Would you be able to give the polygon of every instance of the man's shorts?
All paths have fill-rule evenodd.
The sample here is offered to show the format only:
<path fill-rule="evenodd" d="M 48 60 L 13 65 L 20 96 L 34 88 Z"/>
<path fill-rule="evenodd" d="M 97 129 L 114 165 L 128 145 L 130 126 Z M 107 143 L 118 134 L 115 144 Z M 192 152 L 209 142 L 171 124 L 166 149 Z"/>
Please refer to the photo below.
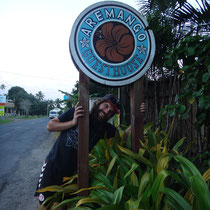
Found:
<path fill-rule="evenodd" d="M 37 190 L 53 185 L 60 185 L 61 183 L 57 176 L 56 175 L 54 165 L 50 162 L 52 161 L 45 160 L 45 161 L 41 169 L 41 172 L 37 186 L 36 191 L 34 195 L 34 196 L 38 196 L 39 203 L 42 204 L 46 199 L 54 194 L 54 192 L 48 192 L 50 191 L 42 192 L 37 192 Z"/>

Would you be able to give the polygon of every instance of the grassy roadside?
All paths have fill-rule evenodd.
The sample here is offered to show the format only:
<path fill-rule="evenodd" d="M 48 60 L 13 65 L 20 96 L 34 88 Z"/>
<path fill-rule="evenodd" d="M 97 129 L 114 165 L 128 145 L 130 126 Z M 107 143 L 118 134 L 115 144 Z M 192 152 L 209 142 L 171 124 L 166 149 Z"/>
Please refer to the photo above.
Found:
<path fill-rule="evenodd" d="M 22 120 L 33 119 L 44 118 L 48 116 L 15 116 L 17 117 L 11 116 L 5 116 L 4 118 L 0 118 L 0 125 L 3 124 L 14 122 L 16 120 Z"/>
<path fill-rule="evenodd" d="M 10 119 L 7 119 L 3 118 L 5 119 L 0 119 L 0 124 L 4 124 L 9 123 L 14 121 Z"/>

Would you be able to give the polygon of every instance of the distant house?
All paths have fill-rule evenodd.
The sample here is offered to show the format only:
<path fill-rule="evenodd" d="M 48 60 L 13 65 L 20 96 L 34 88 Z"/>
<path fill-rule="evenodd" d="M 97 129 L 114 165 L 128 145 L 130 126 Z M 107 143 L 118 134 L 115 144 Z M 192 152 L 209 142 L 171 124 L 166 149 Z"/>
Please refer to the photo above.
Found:
<path fill-rule="evenodd" d="M 16 114 L 15 108 L 15 104 L 13 102 L 9 102 L 7 101 L 5 105 L 5 116 L 10 116 Z"/>

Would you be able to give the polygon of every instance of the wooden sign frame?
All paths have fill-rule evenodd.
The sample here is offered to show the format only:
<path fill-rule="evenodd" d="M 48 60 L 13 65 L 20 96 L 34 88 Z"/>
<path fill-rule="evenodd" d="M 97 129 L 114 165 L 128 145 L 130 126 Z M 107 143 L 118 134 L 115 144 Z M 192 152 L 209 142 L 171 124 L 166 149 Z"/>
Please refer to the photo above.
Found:
<path fill-rule="evenodd" d="M 88 164 L 89 142 L 89 78 L 104 85 L 119 87 L 121 86 L 130 85 L 131 128 L 132 136 L 132 150 L 137 152 L 140 146 L 139 139 L 143 140 L 143 134 L 144 116 L 140 111 L 140 105 L 144 100 L 144 87 L 142 77 L 149 68 L 152 63 L 155 53 L 155 39 L 152 31 L 148 29 L 147 21 L 141 16 L 138 11 L 126 4 L 115 1 L 103 1 L 94 4 L 85 9 L 78 17 L 73 25 L 69 43 L 69 47 L 72 58 L 75 65 L 79 71 L 79 104 L 85 109 L 85 116 L 79 120 L 78 151 L 78 185 L 79 189 L 89 187 Z M 84 191 L 78 195 L 87 195 L 89 191 Z M 109 49 L 111 45 L 114 49 Z"/>

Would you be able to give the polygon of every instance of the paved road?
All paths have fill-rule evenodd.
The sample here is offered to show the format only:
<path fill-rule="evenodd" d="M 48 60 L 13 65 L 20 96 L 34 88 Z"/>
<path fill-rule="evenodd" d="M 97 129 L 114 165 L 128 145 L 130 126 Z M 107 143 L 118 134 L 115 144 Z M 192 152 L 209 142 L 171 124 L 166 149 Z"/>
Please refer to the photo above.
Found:
<path fill-rule="evenodd" d="M 33 196 L 36 186 L 40 172 L 42 164 L 45 158 L 55 141 L 54 135 L 46 130 L 46 126 L 49 120 L 46 118 L 41 118 L 39 119 L 27 120 L 23 120 L 7 124 L 0 125 L 0 210 L 30 210 L 37 209 L 37 204 L 36 200 Z"/>

